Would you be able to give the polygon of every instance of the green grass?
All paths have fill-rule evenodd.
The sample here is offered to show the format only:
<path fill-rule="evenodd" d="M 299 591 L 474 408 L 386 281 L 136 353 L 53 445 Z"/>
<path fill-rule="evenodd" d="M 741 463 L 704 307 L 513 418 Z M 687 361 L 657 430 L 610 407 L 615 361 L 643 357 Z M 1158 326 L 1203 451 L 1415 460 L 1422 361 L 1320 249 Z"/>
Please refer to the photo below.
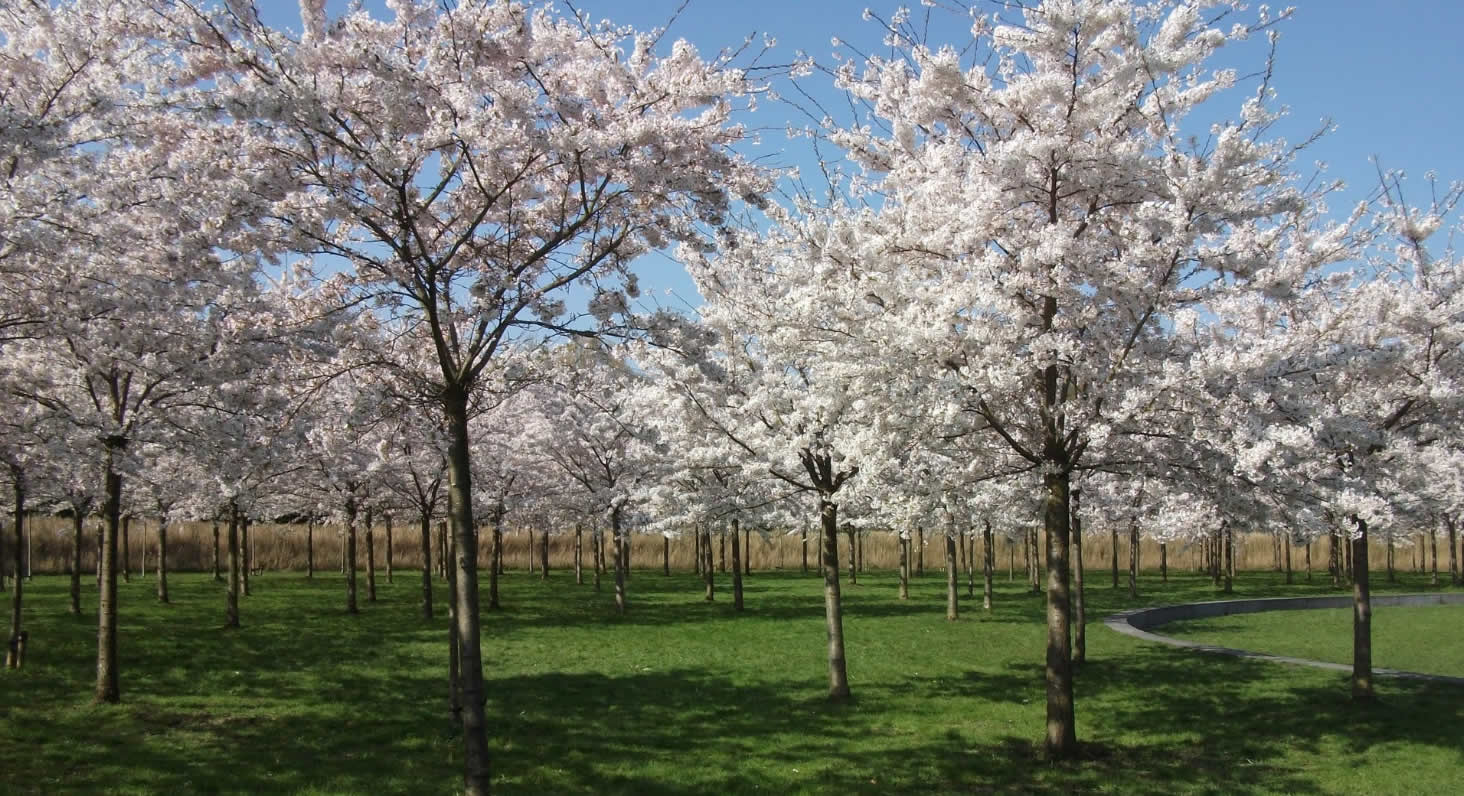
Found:
<path fill-rule="evenodd" d="M 944 621 L 943 580 L 937 573 L 915 582 L 911 601 L 897 601 L 893 576 L 877 572 L 846 588 L 846 633 L 854 703 L 836 707 L 825 702 L 826 669 L 820 583 L 791 574 L 754 573 L 748 581 L 746 614 L 735 615 L 721 575 L 717 603 L 705 603 L 695 576 L 637 572 L 630 582 L 631 614 L 617 619 L 609 591 L 599 594 L 558 572 L 547 585 L 518 572 L 504 578 L 504 611 L 483 618 L 494 787 L 501 793 L 1038 793 L 1363 794 L 1452 792 L 1464 774 L 1464 688 L 1381 680 L 1378 705 L 1353 705 L 1341 674 L 1191 653 L 1122 637 L 1100 626 L 1105 614 L 1133 606 L 1217 598 L 1208 582 L 1187 574 L 1162 587 L 1151 573 L 1136 604 L 1094 574 L 1089 593 L 1088 663 L 1079 672 L 1076 711 L 1085 760 L 1051 765 L 1039 753 L 1044 724 L 1042 601 L 1000 578 L 997 609 L 985 616 L 976 603 L 958 623 Z M 341 579 L 280 573 L 256 577 L 240 630 L 224 630 L 222 591 L 201 576 L 174 576 L 172 606 L 154 602 L 150 578 L 121 586 L 122 705 L 93 706 L 95 616 L 67 616 L 64 579 L 38 576 L 26 592 L 31 657 L 24 672 L 0 672 L 0 793 L 451 793 L 458 789 L 461 751 L 446 708 L 446 621 L 418 618 L 416 579 L 402 576 L 356 618 L 344 615 Z M 1270 572 L 1242 576 L 1238 596 L 1326 594 L 1322 584 L 1285 586 Z M 1397 589 L 1424 590 L 1423 578 L 1407 574 Z"/>
<path fill-rule="evenodd" d="M 1340 663 L 1351 663 L 1352 611 L 1348 608 L 1246 614 L 1170 623 L 1155 631 L 1167 635 L 1211 644 L 1277 655 Z M 1464 677 L 1464 605 L 1430 605 L 1426 606 L 1374 606 L 1373 611 L 1373 665 L 1380 668 Z"/>

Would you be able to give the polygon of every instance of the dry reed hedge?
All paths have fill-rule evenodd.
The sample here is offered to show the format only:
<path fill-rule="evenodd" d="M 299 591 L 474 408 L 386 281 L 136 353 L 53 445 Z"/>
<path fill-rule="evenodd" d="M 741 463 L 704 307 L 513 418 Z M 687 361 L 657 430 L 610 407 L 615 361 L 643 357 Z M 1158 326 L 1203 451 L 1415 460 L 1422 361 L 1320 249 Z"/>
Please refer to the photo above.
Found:
<path fill-rule="evenodd" d="M 262 523 L 250 525 L 249 546 L 254 569 L 304 571 L 306 562 L 306 526 Z M 37 574 L 66 572 L 70 559 L 72 524 L 68 518 L 35 516 L 28 519 L 31 570 Z M 168 526 L 170 571 L 207 571 L 213 567 L 213 539 L 211 523 L 181 523 Z M 763 534 L 752 532 L 750 549 L 743 552 L 753 570 L 796 570 L 802 567 L 802 546 L 799 534 Z M 131 573 L 156 567 L 156 521 L 132 520 L 124 561 Z M 1276 565 L 1274 537 L 1266 534 L 1236 534 L 1237 567 L 1252 570 L 1272 568 Z M 315 568 L 321 571 L 340 569 L 345 531 L 337 525 L 316 525 L 313 536 Z M 394 570 L 420 569 L 420 528 L 413 523 L 393 527 L 392 562 Z M 878 532 L 863 537 L 863 566 L 867 569 L 894 569 L 899 554 L 893 534 Z M 538 555 L 531 555 L 529 529 L 513 528 L 504 532 L 504 567 L 509 570 L 529 570 L 538 566 Z M 1112 542 L 1108 533 L 1087 533 L 1084 537 L 1084 562 L 1098 585 L 1110 566 Z M 662 535 L 632 534 L 632 570 L 659 570 L 663 565 Z M 1022 543 L 997 538 L 995 556 L 999 576 L 1009 569 L 1022 578 L 1026 570 Z M 1425 536 L 1399 538 L 1394 545 L 1395 566 L 1402 570 L 1413 570 L 1428 547 Z M 550 534 L 550 571 L 572 569 L 575 538 L 571 531 Z M 694 542 L 690 534 L 669 540 L 670 567 L 688 571 L 694 566 Z M 1199 544 L 1169 544 L 1168 556 L 1170 568 L 1197 568 L 1201 561 Z M 97 521 L 91 518 L 84 525 L 82 571 L 96 571 Z M 945 556 L 936 533 L 925 536 L 924 566 L 927 571 L 942 570 Z M 1140 546 L 1141 569 L 1157 570 L 1160 560 L 1159 544 L 1144 540 Z M 376 567 L 384 572 L 387 558 L 385 524 L 374 525 Z M 1370 566 L 1378 571 L 1386 568 L 1387 541 L 1375 537 L 1370 549 Z M 1327 541 L 1312 544 L 1312 569 L 1327 571 Z M 481 534 L 479 564 L 486 569 L 492 536 L 485 530 Z M 817 533 L 810 531 L 807 547 L 810 568 L 817 566 Z M 1298 545 L 1292 549 L 1292 567 L 1298 572 L 1304 571 L 1305 550 Z M 1119 570 L 1127 570 L 1128 554 L 1126 535 L 1119 535 Z M 847 566 L 849 555 L 847 535 L 840 534 L 840 566 Z M 364 531 L 358 537 L 358 568 L 366 568 Z M 592 564 L 590 533 L 583 536 L 585 566 Z M 432 557 L 438 566 L 438 525 L 434 523 Z M 220 556 L 226 555 L 226 527 L 220 526 Z M 714 555 L 720 563 L 722 544 L 714 534 Z M 1447 541 L 1440 538 L 1441 555 L 1447 568 Z M 980 539 L 974 541 L 979 566 Z M 541 536 L 536 530 L 533 543 L 540 544 Z M 14 553 L 6 546 L 6 560 Z"/>

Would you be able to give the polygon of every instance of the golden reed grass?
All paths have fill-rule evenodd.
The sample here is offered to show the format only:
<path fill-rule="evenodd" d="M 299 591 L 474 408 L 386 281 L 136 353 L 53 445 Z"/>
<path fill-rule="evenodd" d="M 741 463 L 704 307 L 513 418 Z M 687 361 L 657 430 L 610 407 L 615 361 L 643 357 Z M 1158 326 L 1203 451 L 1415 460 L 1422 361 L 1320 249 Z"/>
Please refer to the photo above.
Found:
<path fill-rule="evenodd" d="M 305 570 L 307 557 L 306 526 L 260 523 L 249 526 L 250 566 L 257 570 Z M 66 518 L 35 516 L 28 519 L 30 567 L 37 574 L 66 572 L 71 556 L 72 522 Z M 214 547 L 212 523 L 181 523 L 168 526 L 168 567 L 176 571 L 211 571 Z M 799 534 L 752 534 L 749 550 L 751 570 L 800 570 L 803 564 L 803 546 Z M 157 522 L 134 519 L 130 524 L 127 549 L 121 558 L 131 573 L 156 568 Z M 1248 571 L 1281 567 L 1275 537 L 1264 534 L 1237 534 L 1237 567 Z M 534 549 L 531 555 L 529 528 L 513 528 L 504 532 L 503 559 L 506 570 L 537 570 L 540 533 L 533 531 Z M 313 533 L 314 565 L 319 572 L 341 568 L 344 539 L 341 526 L 316 525 Z M 420 528 L 414 524 L 393 527 L 391 561 L 394 571 L 420 569 Z M 892 533 L 870 533 L 862 539 L 864 569 L 894 569 L 899 551 Z M 1113 541 L 1107 532 L 1084 536 L 1084 565 L 1097 585 L 1111 568 Z M 631 564 L 634 571 L 661 569 L 667 551 L 660 535 L 632 534 Z M 1419 561 L 1430 550 L 1426 535 L 1418 535 L 1394 542 L 1394 566 L 1400 570 L 1428 569 L 1432 560 Z M 997 576 L 1027 577 L 1023 543 L 997 538 L 995 554 Z M 549 570 L 572 570 L 575 540 L 573 530 L 549 535 Z M 689 534 L 669 540 L 669 564 L 675 570 L 693 569 L 695 543 Z M 1169 567 L 1197 569 L 1203 560 L 1199 544 L 1169 544 Z M 97 519 L 85 522 L 82 552 L 82 572 L 96 571 Z M 942 570 L 945 556 L 936 533 L 927 533 L 923 559 L 925 571 Z M 1147 539 L 1140 544 L 1140 569 L 1157 571 L 1160 561 L 1160 545 Z M 387 563 L 385 524 L 373 525 L 377 569 L 384 573 Z M 1311 545 L 1311 570 L 1327 572 L 1328 542 L 1324 539 Z M 1385 540 L 1374 539 L 1370 549 L 1371 569 L 1384 571 L 1389 550 Z M 484 528 L 480 534 L 479 566 L 487 568 L 492 535 Z M 806 545 L 809 567 L 817 566 L 817 532 L 810 531 Z M 1305 549 L 1299 545 L 1292 548 L 1292 567 L 1298 574 L 1305 571 Z M 1121 534 L 1118 543 L 1120 572 L 1128 568 L 1128 540 Z M 591 534 L 583 534 L 585 568 L 592 566 Z M 358 569 L 366 568 L 364 531 L 357 544 Z M 849 562 L 848 536 L 840 535 L 841 568 Z M 438 522 L 432 525 L 434 567 L 439 565 Z M 1440 567 L 1447 571 L 1447 540 L 1440 535 Z M 720 565 L 724 546 L 714 532 L 712 553 Z M 11 561 L 13 538 L 7 529 L 4 558 Z M 220 526 L 220 556 L 226 556 L 226 526 Z M 980 539 L 973 546 L 975 566 L 980 567 Z M 912 550 L 912 569 L 919 564 L 919 550 Z M 730 546 L 724 553 L 730 565 Z"/>

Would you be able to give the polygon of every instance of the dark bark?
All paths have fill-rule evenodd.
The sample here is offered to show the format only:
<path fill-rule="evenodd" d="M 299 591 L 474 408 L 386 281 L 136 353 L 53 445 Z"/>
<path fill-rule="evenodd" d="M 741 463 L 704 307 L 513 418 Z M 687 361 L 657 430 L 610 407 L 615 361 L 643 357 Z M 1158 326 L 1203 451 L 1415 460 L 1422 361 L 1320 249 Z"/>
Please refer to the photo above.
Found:
<path fill-rule="evenodd" d="M 1437 528 L 1430 528 L 1429 533 L 1430 549 L 1432 554 L 1431 575 L 1430 581 L 1432 586 L 1439 586 L 1439 580 L 1438 551 Z"/>
<path fill-rule="evenodd" d="M 1119 588 L 1119 540 L 1117 526 L 1111 527 L 1111 554 L 1112 588 L 1116 590 Z"/>
<path fill-rule="evenodd" d="M 663 535 L 663 576 L 669 576 L 670 574 L 669 552 L 670 542 L 669 537 Z"/>
<path fill-rule="evenodd" d="M 220 563 L 219 521 L 215 520 L 212 523 L 212 562 L 213 580 L 216 582 L 223 582 Z"/>
<path fill-rule="evenodd" d="M 846 531 L 848 538 L 849 546 L 850 564 L 849 568 L 851 585 L 857 585 L 858 581 L 857 553 L 856 538 L 857 530 L 852 526 L 846 523 Z"/>
<path fill-rule="evenodd" d="M 106 453 L 104 466 L 103 537 L 100 566 L 101 576 L 98 618 L 98 644 L 95 701 L 99 703 L 115 703 L 120 701 L 120 686 L 117 653 L 117 613 L 118 537 L 122 527 L 121 509 L 123 478 L 116 468 L 116 459 L 125 447 L 125 440 L 113 437 L 106 440 Z"/>
<path fill-rule="evenodd" d="M 805 528 L 800 530 L 801 548 L 801 570 L 804 575 L 808 575 L 808 542 L 807 529 Z"/>
<path fill-rule="evenodd" d="M 14 581 L 11 596 L 11 624 L 6 656 L 7 668 L 18 669 L 22 667 L 26 637 L 22 626 L 23 592 L 23 576 L 22 555 L 25 545 L 24 513 L 26 496 L 24 478 L 18 469 L 12 468 L 13 490 L 13 518 L 12 522 L 14 537 Z"/>
<path fill-rule="evenodd" d="M 744 546 L 743 575 L 750 575 L 751 550 L 750 529 L 745 529 L 743 538 Z M 861 569 L 862 567 L 862 544 L 861 546 Z"/>
<path fill-rule="evenodd" d="M 897 543 L 899 559 L 898 569 L 899 582 L 898 597 L 903 600 L 909 598 L 909 580 L 910 572 L 909 539 L 904 534 L 897 536 Z"/>
<path fill-rule="evenodd" d="M 1223 579 L 1225 593 L 1232 593 L 1235 567 L 1234 529 L 1226 522 L 1222 530 L 1224 550 Z"/>
<path fill-rule="evenodd" d="M 449 657 L 448 700 L 450 713 L 454 723 L 462 723 L 462 701 L 460 667 L 461 645 L 459 635 L 459 627 L 457 621 L 457 606 L 455 600 L 449 600 L 448 605 L 449 618 L 448 627 Z M 450 594 L 456 594 L 456 567 L 450 565 L 446 570 L 446 581 Z M 446 560 L 451 560 L 455 545 L 453 536 L 447 536 L 447 549 L 443 551 Z"/>
<path fill-rule="evenodd" d="M 734 611 L 743 611 L 743 570 L 742 551 L 739 542 L 739 520 L 733 517 L 732 524 L 732 537 L 731 541 L 733 601 Z"/>
<path fill-rule="evenodd" d="M 603 549 L 601 538 L 602 532 L 597 528 L 592 532 L 591 543 L 593 558 L 593 586 L 596 593 L 600 592 L 601 588 L 601 580 Z"/>
<path fill-rule="evenodd" d="M 914 554 L 915 562 L 915 577 L 924 577 L 924 559 L 925 537 L 923 527 L 917 527 L 917 535 Z"/>
<path fill-rule="evenodd" d="M 626 582 L 627 557 L 625 548 L 628 544 L 627 536 L 621 527 L 621 507 L 617 505 L 611 509 L 611 526 L 615 547 L 615 601 L 617 614 L 624 615 L 627 609 Z"/>
<path fill-rule="evenodd" d="M 158 546 L 156 568 L 156 594 L 159 602 L 168 603 L 169 599 L 167 580 L 167 555 L 168 551 L 167 542 L 168 523 L 166 517 L 159 521 L 157 532 Z"/>
<path fill-rule="evenodd" d="M 533 573 L 535 568 L 535 536 L 532 529 L 528 529 L 528 543 L 526 553 L 527 562 L 526 566 L 529 573 Z"/>
<path fill-rule="evenodd" d="M 241 583 L 241 568 L 239 534 L 239 520 L 237 507 L 231 505 L 227 531 L 228 577 L 226 588 L 226 627 L 240 627 L 239 602 Z"/>
<path fill-rule="evenodd" d="M 823 534 L 823 565 L 829 669 L 829 699 L 836 702 L 848 700 L 851 696 L 846 667 L 839 574 L 838 547 L 837 505 L 821 495 L 820 511 Z"/>
<path fill-rule="evenodd" d="M 1130 599 L 1136 599 L 1138 595 L 1137 586 L 1137 575 L 1139 566 L 1140 544 L 1139 532 L 1137 518 L 1130 524 L 1129 541 L 1128 590 Z"/>
<path fill-rule="evenodd" d="M 122 579 L 124 583 L 130 582 L 130 533 L 131 515 L 124 515 L 121 520 L 121 557 L 120 562 Z"/>
<path fill-rule="evenodd" d="M 429 513 L 423 510 L 419 518 L 419 529 L 421 553 L 421 576 L 422 614 L 425 619 L 432 619 L 434 615 L 432 580 L 432 557 L 431 518 Z"/>
<path fill-rule="evenodd" d="M 1285 583 L 1289 585 L 1293 583 L 1294 577 L 1292 563 L 1292 541 L 1289 533 L 1284 533 L 1284 557 Z"/>
<path fill-rule="evenodd" d="M 700 529 L 693 529 L 692 535 L 694 543 L 694 572 L 698 575 L 702 575 L 702 541 Z"/>
<path fill-rule="evenodd" d="M 69 606 L 69 613 L 76 615 L 81 614 L 80 595 L 81 591 L 80 580 L 80 571 L 82 563 L 81 551 L 83 542 L 84 526 L 84 516 L 80 510 L 73 506 L 73 533 L 70 569 Z"/>
<path fill-rule="evenodd" d="M 489 583 L 489 595 L 488 610 L 497 610 L 501 609 L 499 581 L 501 571 L 502 545 L 503 535 L 502 522 L 504 514 L 504 507 L 500 504 L 493 508 L 491 527 L 491 539 Z"/>
<path fill-rule="evenodd" d="M 1161 573 L 1161 582 L 1167 585 L 1167 570 L 1168 566 L 1167 557 L 1167 542 L 1161 542 L 1160 547 L 1161 559 L 1160 563 Z"/>
<path fill-rule="evenodd" d="M 1070 614 L 1069 571 L 1070 540 L 1069 507 L 1069 473 L 1055 472 L 1044 475 L 1045 496 L 1044 523 L 1047 541 L 1047 627 L 1048 633 L 1046 663 L 1046 749 L 1050 760 L 1070 759 L 1077 751 L 1073 689 Z"/>
<path fill-rule="evenodd" d="M 945 549 L 947 598 L 946 617 L 950 622 L 959 619 L 959 574 L 957 561 L 956 541 L 953 522 L 945 537 Z"/>
<path fill-rule="evenodd" d="M 1457 527 L 1452 517 L 1446 515 L 1445 520 L 1447 533 L 1449 553 L 1449 568 L 1451 585 L 1460 585 L 1460 576 L 1458 552 L 1459 551 Z"/>
<path fill-rule="evenodd" d="M 539 555 L 540 553 L 540 566 L 541 580 L 548 580 L 549 574 L 549 534 L 547 530 L 541 533 Z"/>
<path fill-rule="evenodd" d="M 465 776 L 463 781 L 467 794 L 487 794 L 490 790 L 490 763 L 487 745 L 485 701 L 481 651 L 476 529 L 473 520 L 467 393 L 460 388 L 450 386 L 443 395 L 449 442 L 448 464 L 450 477 L 449 504 L 455 546 L 454 563 L 456 575 L 452 590 L 457 611 L 453 621 L 458 630 L 459 651 L 458 655 L 461 689 Z"/>
<path fill-rule="evenodd" d="M 1385 539 L 1385 555 L 1386 579 L 1388 583 L 1392 583 L 1396 582 L 1395 567 L 1395 547 L 1393 534 L 1389 533 Z"/>
<path fill-rule="evenodd" d="M 1353 668 L 1351 684 L 1352 699 L 1359 701 L 1371 701 L 1374 696 L 1372 681 L 1370 624 L 1371 620 L 1370 589 L 1368 559 L 1368 526 L 1362 518 L 1354 517 L 1357 528 L 1357 535 L 1352 541 L 1354 614 L 1353 631 Z"/>
<path fill-rule="evenodd" d="M 712 554 L 711 532 L 709 527 L 704 530 L 703 543 L 704 558 L 703 567 L 703 573 L 705 589 L 705 601 L 714 601 L 715 595 L 714 565 Z"/>
<path fill-rule="evenodd" d="M 313 532 L 314 530 L 314 524 L 313 519 L 307 521 L 307 579 L 313 579 L 314 567 Z"/>
<path fill-rule="evenodd" d="M 253 565 L 253 558 L 250 545 L 250 534 L 251 522 L 246 514 L 240 517 L 240 536 L 242 563 L 242 592 L 245 597 L 251 596 L 250 578 Z"/>
<path fill-rule="evenodd" d="M 364 533 L 366 546 L 367 572 L 367 601 L 375 603 L 377 599 L 376 588 L 374 534 L 373 524 L 371 520 L 371 514 L 368 510 Z"/>
<path fill-rule="evenodd" d="M 1086 652 L 1086 610 L 1084 584 L 1085 567 L 1082 548 L 1081 489 L 1071 489 L 1070 506 L 1070 527 L 1074 577 L 1073 583 L 1074 633 L 1072 656 L 1073 663 L 1078 664 L 1085 662 Z M 1161 543 L 1161 562 L 1163 548 Z"/>
<path fill-rule="evenodd" d="M 1312 578 L 1312 545 L 1309 540 L 1304 547 L 1305 551 L 1304 554 L 1306 578 L 1307 582 L 1311 582 Z"/>
<path fill-rule="evenodd" d="M 582 586 L 584 582 L 583 573 L 583 532 L 582 525 L 576 523 L 575 532 L 574 567 L 576 583 Z"/>
<path fill-rule="evenodd" d="M 717 567 L 720 572 L 725 573 L 727 570 L 727 542 L 725 532 L 718 533 L 718 556 Z"/>
<path fill-rule="evenodd" d="M 391 516 L 387 515 L 385 523 L 385 560 L 387 583 L 393 583 L 393 525 Z"/>
<path fill-rule="evenodd" d="M 994 536 L 989 521 L 983 521 L 983 609 L 989 612 L 993 609 L 994 576 L 995 559 Z"/>
<path fill-rule="evenodd" d="M 356 504 L 353 496 L 347 498 L 345 506 L 346 510 L 346 539 L 345 558 L 347 563 L 346 592 L 346 611 L 350 614 L 358 614 L 357 597 L 357 554 L 356 547 L 357 541 Z M 246 564 L 246 592 L 247 596 L 247 562 Z"/>

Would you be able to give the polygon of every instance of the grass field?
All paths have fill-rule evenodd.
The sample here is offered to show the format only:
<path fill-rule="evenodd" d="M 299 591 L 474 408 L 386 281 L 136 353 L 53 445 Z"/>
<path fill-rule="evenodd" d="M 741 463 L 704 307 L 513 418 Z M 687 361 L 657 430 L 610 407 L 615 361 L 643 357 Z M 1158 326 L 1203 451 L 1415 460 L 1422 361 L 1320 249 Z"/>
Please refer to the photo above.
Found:
<path fill-rule="evenodd" d="M 1086 760 L 1052 765 L 1039 755 L 1044 718 L 1042 601 L 999 579 L 997 609 L 987 617 L 976 602 L 956 624 L 944 620 L 943 579 L 936 573 L 915 583 L 910 602 L 897 601 L 893 576 L 871 572 L 844 591 L 852 705 L 828 706 L 820 584 L 814 577 L 756 572 L 747 580 L 747 613 L 734 615 L 725 589 L 705 604 L 695 575 L 637 572 L 630 582 L 631 614 L 617 619 L 611 598 L 556 572 L 548 583 L 513 573 L 503 579 L 504 612 L 485 615 L 484 643 L 495 788 L 501 793 L 1049 793 L 1360 794 L 1457 792 L 1464 770 L 1464 689 L 1382 680 L 1377 705 L 1350 704 L 1345 677 L 1329 672 L 1202 655 L 1129 639 L 1100 626 L 1104 614 L 1137 605 L 1106 585 L 1090 589 L 1089 662 L 1078 672 L 1077 717 Z M 459 785 L 460 751 L 446 705 L 446 622 L 419 618 L 416 578 L 400 577 L 356 617 L 345 616 L 340 578 L 332 573 L 309 581 L 299 574 L 258 575 L 243 606 L 243 629 L 224 631 L 222 590 L 200 575 L 170 577 L 174 604 L 156 604 L 150 578 L 121 585 L 122 705 L 93 707 L 95 616 L 68 616 L 63 578 L 38 576 L 27 588 L 28 666 L 21 672 L 0 672 L 0 793 L 453 793 Z M 1208 582 L 1187 574 L 1164 586 L 1147 574 L 1142 605 L 1217 598 Z M 1326 594 L 1320 583 L 1281 586 L 1279 574 L 1244 574 L 1237 596 Z M 1390 609 L 1381 609 L 1376 623 L 1381 657 Z M 1424 578 L 1409 573 L 1396 589 L 1424 590 Z"/>
<path fill-rule="evenodd" d="M 1341 663 L 1351 663 L 1352 609 L 1324 609 L 1236 615 L 1170 623 L 1155 632 L 1205 643 L 1278 655 Z M 1464 605 L 1431 605 L 1427 606 L 1375 606 L 1373 610 L 1373 664 L 1380 668 L 1464 677 Z"/>

